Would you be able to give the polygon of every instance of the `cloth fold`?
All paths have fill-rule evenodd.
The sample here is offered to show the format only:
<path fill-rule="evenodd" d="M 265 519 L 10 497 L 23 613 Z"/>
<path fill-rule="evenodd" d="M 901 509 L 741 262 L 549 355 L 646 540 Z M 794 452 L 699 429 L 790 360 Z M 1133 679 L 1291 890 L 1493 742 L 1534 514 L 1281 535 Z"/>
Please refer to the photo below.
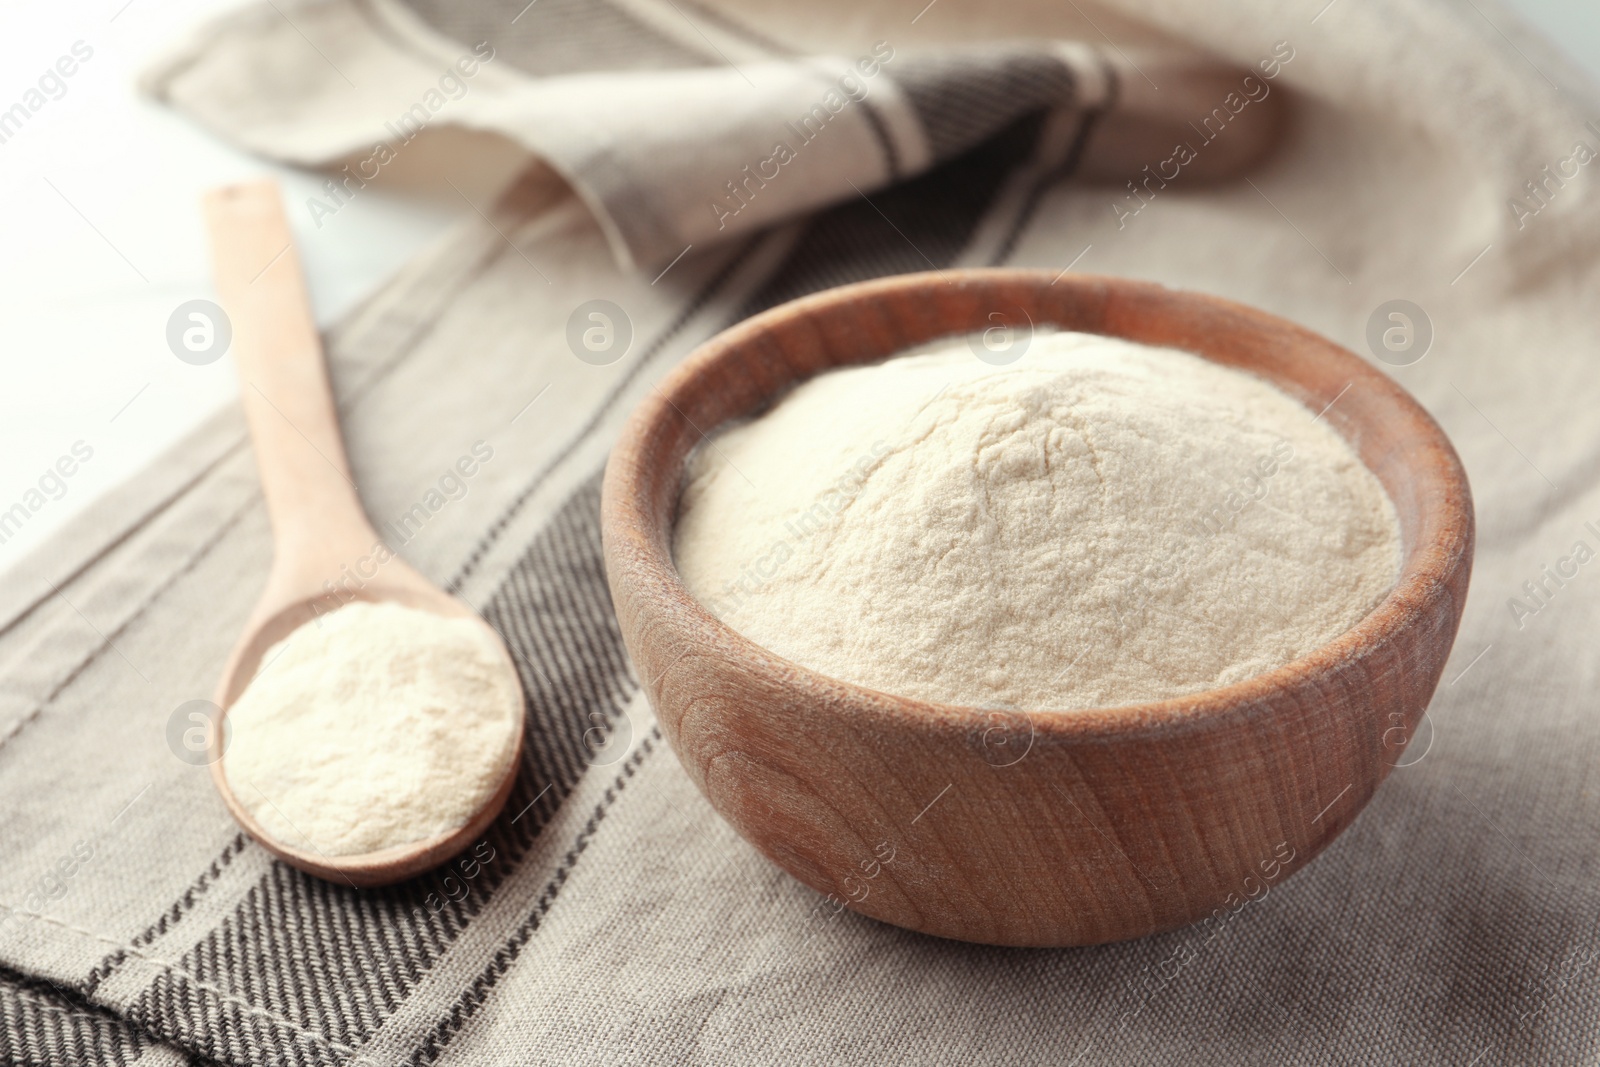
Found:
<path fill-rule="evenodd" d="M 1600 610 L 1590 561 L 1600 547 L 1600 384 L 1593 371 L 1600 206 L 1584 152 L 1600 145 L 1593 91 L 1489 0 L 1373 0 L 1306 7 L 1255 0 L 1146 0 L 1099 6 L 1024 0 L 865 5 L 675 0 L 339 0 L 294 6 L 273 0 L 201 31 L 149 83 L 194 120 L 273 158 L 355 168 L 418 103 L 432 117 L 397 155 L 422 155 L 447 125 L 500 132 L 561 109 L 539 94 L 667 85 L 696 115 L 602 112 L 569 134 L 570 182 L 535 164 L 326 338 L 356 483 L 377 525 L 425 510 L 390 546 L 477 608 L 507 638 L 529 699 L 524 761 L 509 807 L 473 854 L 489 860 L 362 893 L 299 875 L 241 836 L 180 741 L 186 704 L 206 698 L 264 579 L 272 547 L 241 419 L 227 411 L 6 578 L 0 630 L 0 1062 L 300 1064 L 835 1063 L 1590 1063 L 1600 1051 L 1597 941 L 1600 732 L 1591 687 Z M 825 287 L 890 273 L 996 264 L 1138 276 L 1221 294 L 1303 322 L 1378 362 L 1435 413 L 1466 461 L 1479 511 L 1477 565 L 1457 647 L 1425 722 L 1364 814 L 1313 863 L 1216 927 L 1079 950 L 1017 951 L 935 941 L 843 912 L 768 864 L 714 814 L 664 748 L 618 635 L 600 561 L 597 476 L 625 415 L 688 350 L 740 318 Z M 716 222 L 705 201 L 772 151 L 737 107 L 783 84 L 808 108 L 883 40 L 895 55 L 747 205 L 717 240 L 693 240 L 682 227 Z M 862 188 L 803 202 L 789 170 L 839 133 L 842 173 Z M 603 300 L 626 340 L 600 353 L 569 346 L 569 322 Z M 693 185 L 655 192 L 641 221 L 607 199 L 656 176 Z M 479 443 L 493 451 L 461 493 L 439 494 L 439 476 Z M 859 105 L 891 99 L 906 124 L 880 137 Z M 1398 307 L 1413 325 L 1414 347 L 1383 342 Z M 1094 95 L 1100 61 L 1117 73 L 1115 97 Z M 584 187 L 605 162 L 616 185 Z M 676 154 L 616 142 L 629 132 Z M 1308 791 L 1307 811 L 1342 802 Z M 995 819 L 996 849 L 1016 828 Z"/>
<path fill-rule="evenodd" d="M 566 178 L 595 214 L 623 268 L 660 269 L 687 248 L 737 238 L 924 173 L 1033 113 L 1066 112 L 1083 121 L 1084 174 L 1124 176 L 1200 132 L 1188 124 L 1231 91 L 1254 110 L 1198 168 L 1211 179 L 1236 173 L 1267 152 L 1278 126 L 1270 74 L 1232 68 L 1192 50 L 1144 49 L 1137 60 L 1115 50 L 1074 41 L 1013 40 L 909 51 L 882 37 L 852 55 L 782 55 L 732 61 L 708 38 L 701 56 L 691 57 L 669 38 L 647 48 L 648 26 L 616 22 L 625 10 L 590 4 L 589 9 L 613 11 L 612 20 L 578 21 L 576 5 L 524 10 L 529 22 L 570 28 L 570 47 L 587 52 L 590 41 L 625 32 L 636 40 L 610 67 L 574 70 L 570 56 L 483 40 L 453 44 L 416 25 L 393 0 L 340 0 L 291 11 L 275 24 L 271 10 L 251 10 L 213 25 L 148 73 L 146 90 L 260 152 L 297 163 L 338 168 L 327 196 L 310 198 L 306 208 L 319 225 L 429 128 L 450 125 L 496 133 L 515 142 Z M 266 55 L 282 52 L 265 99 L 260 74 Z M 238 49 L 248 34 L 253 61 L 241 64 Z M 334 118 L 321 111 L 330 95 L 342 104 Z M 369 69 L 384 81 L 369 87 Z M 383 25 L 389 35 L 359 28 Z"/>

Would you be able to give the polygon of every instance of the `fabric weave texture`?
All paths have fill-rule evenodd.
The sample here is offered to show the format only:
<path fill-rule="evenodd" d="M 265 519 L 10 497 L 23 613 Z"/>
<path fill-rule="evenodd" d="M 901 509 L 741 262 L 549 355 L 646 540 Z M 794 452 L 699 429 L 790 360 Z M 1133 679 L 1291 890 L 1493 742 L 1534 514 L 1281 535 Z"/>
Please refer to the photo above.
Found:
<path fill-rule="evenodd" d="M 494 455 L 395 549 L 479 609 L 512 649 L 529 702 L 522 768 L 506 812 L 478 845 L 442 871 L 381 891 L 360 891 L 300 875 L 245 838 L 172 738 L 184 704 L 207 697 L 266 575 L 271 540 L 241 419 L 225 411 L 30 559 L 9 568 L 0 604 L 0 1062 L 20 1064 L 1123 1063 L 1593 1063 L 1600 1055 L 1597 913 L 1600 731 L 1592 697 L 1600 581 L 1586 565 L 1557 585 L 1541 569 L 1600 539 L 1600 382 L 1593 370 L 1600 207 L 1587 169 L 1528 190 L 1579 141 L 1599 147 L 1597 97 L 1558 58 L 1487 0 L 1373 0 L 1318 8 L 1259 0 L 1128 0 L 1088 9 L 1039 1 L 794 7 L 681 0 L 328 1 L 248 7 L 205 29 L 150 73 L 149 90 L 198 122 L 265 156 L 338 170 L 482 41 L 496 52 L 428 122 L 511 141 L 533 157 L 521 177 L 332 331 L 326 343 L 356 479 L 376 523 L 407 514 L 477 441 Z M 761 857 L 712 812 L 667 751 L 621 643 L 599 555 L 599 470 L 626 414 L 684 354 L 725 326 L 796 296 L 884 274 L 995 264 L 1137 276 L 1220 294 L 1294 319 L 1378 360 L 1440 419 L 1467 464 L 1479 510 L 1478 565 L 1457 648 L 1425 723 L 1368 809 L 1320 858 L 1220 927 L 1078 950 L 1010 950 L 939 941 L 838 912 Z M 867 85 L 718 231 L 716 197 L 880 41 L 895 51 Z M 609 362 L 580 361 L 568 346 L 568 317 L 594 299 L 622 308 L 633 340 Z M 1413 362 L 1368 347 L 1368 320 L 1395 298 L 1418 304 L 1432 325 L 1433 348 Z M 1282 142 L 1245 174 L 1267 107 L 1225 104 L 1226 93 L 1277 54 L 1272 100 L 1289 103 Z M 1177 137 L 1191 141 L 1195 162 L 1150 181 Z"/>

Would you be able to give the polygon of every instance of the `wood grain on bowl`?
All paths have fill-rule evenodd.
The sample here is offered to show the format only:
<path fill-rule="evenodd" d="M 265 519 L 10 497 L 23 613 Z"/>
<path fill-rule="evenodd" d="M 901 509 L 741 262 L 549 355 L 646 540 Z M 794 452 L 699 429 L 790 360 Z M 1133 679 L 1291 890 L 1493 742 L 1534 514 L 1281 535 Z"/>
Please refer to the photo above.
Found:
<path fill-rule="evenodd" d="M 795 877 L 861 913 L 911 929 L 963 940 L 1010 945 L 1082 945 L 1136 937 L 1201 919 L 1259 895 L 1307 862 L 1350 824 L 1392 767 L 1426 708 L 1449 653 L 1466 595 L 1474 540 L 1472 501 L 1462 466 L 1441 429 L 1399 385 L 1350 352 L 1290 322 L 1217 298 L 1121 279 L 1027 271 L 975 270 L 904 276 L 833 290 L 774 309 L 726 331 L 692 354 L 633 414 L 605 472 L 602 513 L 606 566 L 623 634 L 670 745 L 707 799 L 746 839 Z M 824 677 L 747 641 L 694 600 L 673 568 L 671 538 L 685 457 L 715 426 L 761 411 L 788 387 L 827 368 L 875 361 L 938 338 L 991 327 L 996 312 L 1017 327 L 1049 325 L 1181 348 L 1266 377 L 1347 438 L 1393 499 L 1402 524 L 1403 564 L 1396 586 L 1371 614 L 1337 640 L 1300 660 L 1242 683 L 1177 699 L 1089 711 L 999 711 L 910 700 Z"/>

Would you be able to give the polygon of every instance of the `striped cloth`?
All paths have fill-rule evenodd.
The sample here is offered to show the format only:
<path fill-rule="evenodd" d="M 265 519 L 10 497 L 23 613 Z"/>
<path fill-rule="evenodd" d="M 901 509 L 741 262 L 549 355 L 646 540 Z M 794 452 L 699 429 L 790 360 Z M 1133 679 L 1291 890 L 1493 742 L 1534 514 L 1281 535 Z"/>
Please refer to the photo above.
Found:
<path fill-rule="evenodd" d="M 521 177 L 330 333 L 327 344 L 357 480 L 373 518 L 407 559 L 479 608 L 513 650 L 529 702 L 523 767 L 504 816 L 451 867 L 389 890 L 358 892 L 298 874 L 240 835 L 181 741 L 193 701 L 205 700 L 264 579 L 271 543 L 241 419 L 226 411 L 8 575 L 0 594 L 0 1061 L 25 1064 L 1038 1063 L 1592 1062 L 1600 1054 L 1596 869 L 1595 576 L 1546 577 L 1600 521 L 1592 315 L 1600 208 L 1573 148 L 1594 105 L 1563 65 L 1493 9 L 1422 0 L 1280 6 L 1263 0 L 1159 1 L 1117 10 L 1031 2 L 713 7 L 684 0 L 278 2 L 212 25 L 151 73 L 152 92 L 255 151 L 337 172 L 303 229 L 332 228 L 367 171 L 467 153 Z M 1424 729 L 1365 815 L 1309 868 L 1215 928 L 1090 949 L 1023 952 L 937 941 L 838 911 L 763 860 L 714 815 L 666 750 L 621 644 L 599 560 L 598 473 L 625 413 L 693 346 L 739 318 L 827 286 L 890 273 L 999 263 L 1136 275 L 1221 293 L 1297 319 L 1381 360 L 1438 415 L 1467 460 L 1480 506 L 1479 565 L 1457 652 Z M 1368 346 L 1368 322 L 1395 298 L 1417 304 L 1434 340 L 1418 354 Z M 629 340 L 596 353 L 568 343 L 571 320 L 591 301 L 608 301 Z M 1245 180 L 1222 181 L 1263 150 L 1290 86 L 1296 95 L 1286 141 Z M 1187 37 L 1228 60 L 1219 67 L 1160 45 Z M 789 133 L 817 104 L 829 115 L 814 144 Z M 471 478 L 447 481 L 459 456 L 487 454 Z M 797 158 L 760 169 L 787 135 Z"/>

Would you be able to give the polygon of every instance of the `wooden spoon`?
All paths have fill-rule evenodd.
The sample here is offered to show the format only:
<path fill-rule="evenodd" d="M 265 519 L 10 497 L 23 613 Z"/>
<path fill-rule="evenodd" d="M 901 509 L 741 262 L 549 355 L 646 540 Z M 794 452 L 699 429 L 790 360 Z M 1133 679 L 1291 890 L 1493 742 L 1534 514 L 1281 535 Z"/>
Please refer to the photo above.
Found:
<path fill-rule="evenodd" d="M 439 589 L 388 549 L 366 516 L 351 477 L 320 343 L 311 315 L 301 271 L 276 183 L 268 180 L 224 187 L 205 196 L 204 209 L 212 246 L 217 289 L 232 326 L 233 350 L 275 545 L 268 582 L 224 670 L 215 699 L 221 711 L 214 737 L 225 738 L 224 717 L 258 670 L 263 654 L 301 625 L 354 599 L 395 603 L 453 618 L 470 618 L 494 633 L 468 605 Z M 326 879 L 364 887 L 392 884 L 441 864 L 473 842 L 502 809 L 516 778 L 522 740 L 517 730 L 518 751 L 494 795 L 468 823 L 453 832 L 368 854 L 331 856 L 295 848 L 270 836 L 230 789 L 220 756 L 211 763 L 214 784 L 237 822 L 263 847 L 297 868 Z M 496 633 L 506 672 L 516 679 L 515 665 Z"/>

